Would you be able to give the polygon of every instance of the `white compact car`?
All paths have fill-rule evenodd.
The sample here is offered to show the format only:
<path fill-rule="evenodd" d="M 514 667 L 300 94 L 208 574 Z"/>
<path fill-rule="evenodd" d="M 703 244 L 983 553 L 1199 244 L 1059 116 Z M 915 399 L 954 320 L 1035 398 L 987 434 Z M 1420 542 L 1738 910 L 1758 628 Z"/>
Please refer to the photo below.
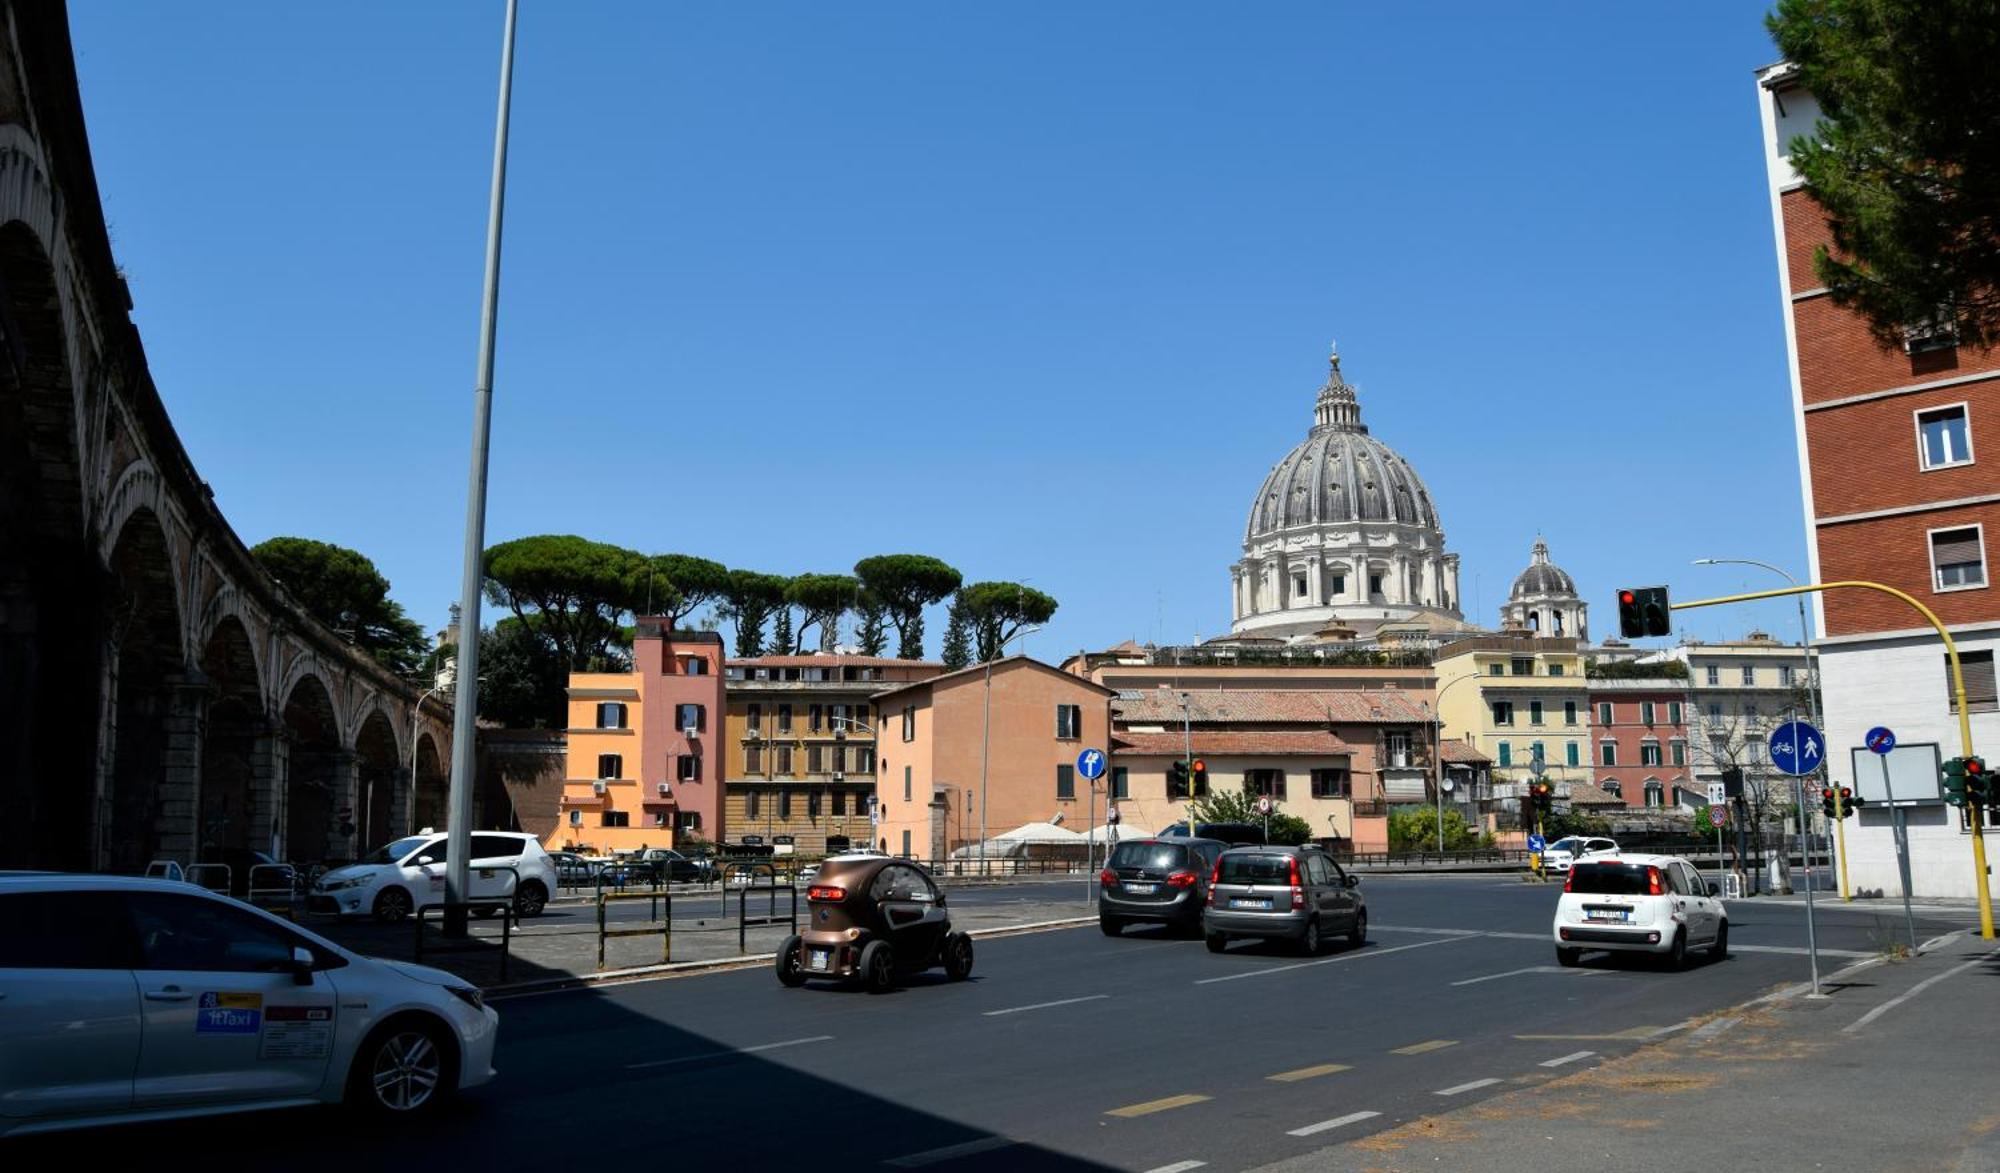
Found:
<path fill-rule="evenodd" d="M 1617 853 L 1621 849 L 1614 840 L 1602 837 L 1569 836 L 1550 843 L 1544 854 L 1544 869 L 1560 874 L 1566 873 L 1576 860 L 1592 856 Z"/>
<path fill-rule="evenodd" d="M 498 1017 L 473 986 L 439 969 L 361 957 L 261 910 L 181 882 L 86 875 L 0 873 L 0 1074 L 0 1135 L 341 1101 L 392 1118 L 428 1113 L 455 1092 L 490 1081 Z"/>
<path fill-rule="evenodd" d="M 1645 952 L 1667 957 L 1676 969 L 1684 965 L 1690 949 L 1706 949 L 1711 961 L 1727 957 L 1729 920 L 1717 886 L 1705 881 L 1686 859 L 1669 856 L 1634 854 L 1593 857 L 1577 861 L 1571 868 L 1558 904 L 1552 933 L 1560 965 L 1575 966 L 1586 949 Z"/>
<path fill-rule="evenodd" d="M 341 915 L 371 915 L 382 921 L 399 921 L 417 909 L 444 903 L 449 839 L 444 833 L 428 831 L 389 843 L 354 864 L 330 870 L 316 881 L 307 903 L 308 911 Z M 471 834 L 470 899 L 503 901 L 511 891 L 518 915 L 539 916 L 557 885 L 556 865 L 534 835 L 522 833 L 483 831 Z"/>

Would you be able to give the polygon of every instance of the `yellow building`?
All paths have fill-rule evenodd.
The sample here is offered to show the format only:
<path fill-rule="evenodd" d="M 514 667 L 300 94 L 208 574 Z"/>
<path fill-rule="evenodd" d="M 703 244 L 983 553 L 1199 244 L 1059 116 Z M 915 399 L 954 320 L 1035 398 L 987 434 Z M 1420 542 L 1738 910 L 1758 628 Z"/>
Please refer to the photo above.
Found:
<path fill-rule="evenodd" d="M 1557 801 L 1568 801 L 1572 782 L 1580 794 L 1590 790 L 1589 687 L 1580 641 L 1574 638 L 1541 638 L 1523 632 L 1463 639 L 1439 648 L 1436 654 L 1437 705 L 1444 741 L 1465 741 L 1491 759 L 1491 786 L 1477 797 L 1490 827 L 1502 832 L 1521 829 L 1519 800 L 1525 796 L 1537 747 L 1541 750 L 1544 773 L 1555 786 Z"/>

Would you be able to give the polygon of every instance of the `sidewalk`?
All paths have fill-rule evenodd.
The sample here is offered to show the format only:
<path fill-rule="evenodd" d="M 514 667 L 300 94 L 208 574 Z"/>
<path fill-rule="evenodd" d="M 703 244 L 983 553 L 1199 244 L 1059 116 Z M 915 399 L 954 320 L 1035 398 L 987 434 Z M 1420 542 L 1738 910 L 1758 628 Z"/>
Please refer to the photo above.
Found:
<path fill-rule="evenodd" d="M 2000 1171 L 2000 1104 L 1991 1101 L 1994 1047 L 2000 1044 L 2000 950 L 1975 935 L 1954 935 L 1922 956 L 1902 962 L 1863 961 L 1835 975 L 1826 998 L 1809 999 L 1796 987 L 1691 1024 L 1665 1042 L 1563 1078 L 1547 1080 L 1458 1112 L 1423 1117 L 1374 1136 L 1265 1168 L 1273 1173 L 1304 1173 L 1308 1170 L 1535 1169 L 1651 1170 L 1677 1168 Z"/>

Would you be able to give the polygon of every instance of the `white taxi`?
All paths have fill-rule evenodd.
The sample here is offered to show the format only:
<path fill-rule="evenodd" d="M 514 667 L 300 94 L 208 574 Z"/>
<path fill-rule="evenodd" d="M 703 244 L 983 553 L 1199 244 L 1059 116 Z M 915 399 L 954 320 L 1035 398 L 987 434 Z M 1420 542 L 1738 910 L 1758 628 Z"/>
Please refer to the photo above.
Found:
<path fill-rule="evenodd" d="M 420 908 L 444 903 L 449 840 L 445 833 L 428 830 L 394 841 L 352 864 L 330 870 L 316 881 L 306 904 L 310 912 L 347 916 L 371 915 L 381 921 L 398 922 Z M 514 893 L 516 911 L 522 916 L 539 916 L 557 885 L 557 865 L 534 835 L 514 832 L 476 831 L 471 834 L 470 899 L 477 901 L 498 901 L 503 906 L 508 893 Z M 476 911 L 490 916 L 495 907 L 489 903 Z"/>
<path fill-rule="evenodd" d="M 104 876 L 0 872 L 0 1135 L 343 1101 L 389 1118 L 427 1114 L 455 1093 L 490 1081 L 498 1018 L 476 989 L 450 973 L 421 966 L 363 958 L 263 911 L 185 883 Z"/>
<path fill-rule="evenodd" d="M 1687 859 L 1645 853 L 1589 857 L 1572 864 L 1557 908 L 1552 933 L 1559 963 L 1566 967 L 1578 965 L 1583 950 L 1637 951 L 1665 956 L 1675 968 L 1683 967 L 1690 949 L 1705 949 L 1712 961 L 1725 958 L 1728 950 L 1728 916 L 1717 886 L 1704 880 Z"/>

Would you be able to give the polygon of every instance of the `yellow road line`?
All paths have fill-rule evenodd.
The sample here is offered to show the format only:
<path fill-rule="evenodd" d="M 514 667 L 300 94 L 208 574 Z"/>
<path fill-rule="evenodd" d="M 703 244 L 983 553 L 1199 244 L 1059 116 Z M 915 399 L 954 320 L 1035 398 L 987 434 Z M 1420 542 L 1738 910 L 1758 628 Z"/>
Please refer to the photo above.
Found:
<path fill-rule="evenodd" d="M 1348 1065 L 1329 1063 L 1266 1076 L 1267 1081 L 1293 1082 L 1346 1071 L 1352 1068 Z"/>
<path fill-rule="evenodd" d="M 1457 1040 L 1449 1040 L 1437 1039 L 1390 1050 L 1391 1054 L 1412 1055 L 1434 1051 L 1457 1045 Z"/>
<path fill-rule="evenodd" d="M 1104 1114 L 1125 1118 L 1137 1117 L 1191 1105 L 1209 1100 L 1208 1096 L 1196 1094 L 1183 1094 L 1109 1110 Z"/>

